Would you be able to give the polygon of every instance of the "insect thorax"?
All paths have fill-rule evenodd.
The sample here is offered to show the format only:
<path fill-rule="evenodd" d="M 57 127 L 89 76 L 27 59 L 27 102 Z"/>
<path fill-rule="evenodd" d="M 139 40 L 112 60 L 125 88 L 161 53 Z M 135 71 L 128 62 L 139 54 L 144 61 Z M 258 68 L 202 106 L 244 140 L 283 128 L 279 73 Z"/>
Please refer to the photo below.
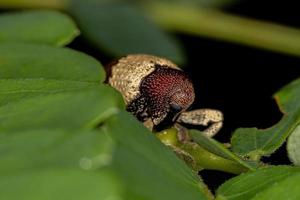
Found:
<path fill-rule="evenodd" d="M 165 59 L 153 56 L 147 55 L 130 55 L 122 58 L 117 61 L 116 64 L 112 65 L 110 71 L 111 69 L 110 75 L 108 79 L 108 83 L 122 94 L 126 104 L 127 105 L 135 99 L 140 96 L 140 86 L 143 79 L 154 71 L 157 65 L 169 66 L 167 67 L 179 69 L 175 64 Z"/>

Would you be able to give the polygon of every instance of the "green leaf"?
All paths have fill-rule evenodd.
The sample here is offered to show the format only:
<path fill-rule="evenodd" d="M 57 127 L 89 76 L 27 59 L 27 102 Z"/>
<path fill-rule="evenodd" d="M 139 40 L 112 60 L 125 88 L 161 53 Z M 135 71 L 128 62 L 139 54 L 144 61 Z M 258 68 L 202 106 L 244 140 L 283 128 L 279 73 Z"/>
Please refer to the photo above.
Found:
<path fill-rule="evenodd" d="M 233 135 L 231 140 L 232 144 L 232 150 L 237 153 L 241 155 L 246 155 L 256 160 L 260 158 L 260 156 L 267 155 L 272 153 L 282 145 L 290 134 L 300 122 L 300 78 L 287 86 L 283 88 L 275 94 L 275 98 L 279 105 L 280 109 L 284 114 L 283 118 L 277 124 L 270 128 L 263 130 L 259 130 L 255 128 L 241 128 L 236 130 Z"/>
<path fill-rule="evenodd" d="M 2 174 L 0 181 L 0 198 L 7 200 L 19 199 L 26 200 L 54 200 L 52 199 L 61 200 L 69 199 L 76 200 L 89 199 L 87 200 L 112 199 L 121 199 L 122 188 L 119 184 L 117 179 L 112 172 L 108 170 L 90 171 L 85 171 L 77 169 L 59 169 L 51 168 L 53 169 L 41 170 L 36 170 L 28 173 Z"/>
<path fill-rule="evenodd" d="M 91 128 L 96 126 L 104 120 L 118 112 L 118 108 L 122 104 L 116 94 L 112 89 L 105 86 L 98 87 L 100 88 L 82 91 L 53 94 L 31 98 L 7 104 L 1 107 L 0 108 L 0 131 L 7 132 L 35 129 L 48 128 L 46 129 L 55 128 L 61 128 L 75 130 L 79 128 Z"/>
<path fill-rule="evenodd" d="M 287 147 L 288 155 L 290 159 L 295 165 L 299 166 L 300 164 L 300 149 L 299 151 L 300 143 L 300 125 L 298 125 L 294 130 L 288 139 L 287 143 Z"/>
<path fill-rule="evenodd" d="M 104 78 L 104 71 L 99 63 L 90 57 L 72 50 L 56 48 L 42 45 L 22 44 L 1 44 L 0 50 L 0 130 L 6 132 L 45 128 L 61 128 L 74 129 L 86 127 L 93 127 L 117 111 L 118 107 L 122 105 L 120 96 L 110 87 L 100 84 Z"/>
<path fill-rule="evenodd" d="M 265 191 L 259 194 L 252 199 L 254 200 L 268 199 L 277 200 L 287 199 L 292 200 L 296 200 L 300 199 L 299 184 L 298 186 L 300 179 L 300 174 L 295 174 L 295 175 L 288 178 L 287 179 L 280 182 L 272 187 L 269 188 Z"/>
<path fill-rule="evenodd" d="M 0 133 L 0 199 L 26 199 L 30 200 L 37 199 L 97 199 L 116 198 L 121 196 L 121 185 L 112 170 L 106 169 L 112 159 L 113 142 L 110 137 L 102 131 L 85 131 L 47 130 L 46 129 L 33 131 L 9 133 Z"/>
<path fill-rule="evenodd" d="M 126 199 L 162 200 L 167 199 L 208 199 L 211 195 L 198 176 L 185 165 L 172 151 L 162 144 L 140 123 L 129 114 L 124 111 L 118 114 L 123 104 L 120 96 L 111 88 L 102 84 L 104 77 L 104 73 L 99 63 L 87 56 L 71 50 L 39 45 L 13 44 L 1 44 L 0 50 L 0 172 L 1 199 L 78 199 L 110 198 L 122 199 L 125 195 Z"/>
<path fill-rule="evenodd" d="M 71 12 L 77 20 L 84 37 L 86 37 L 91 43 L 115 57 L 123 56 L 128 54 L 141 53 L 152 54 L 168 58 L 173 61 L 180 64 L 184 62 L 184 55 L 176 41 L 168 35 L 162 31 L 154 24 L 146 18 L 136 8 L 129 4 L 122 2 L 88 2 L 78 0 L 80 1 L 75 1 L 71 7 Z"/>
<path fill-rule="evenodd" d="M 236 177 L 226 182 L 218 188 L 217 193 L 217 200 L 237 200 L 260 199 L 299 199 L 300 192 L 299 189 L 300 168 L 297 167 L 279 166 L 277 167 L 269 167 L 260 169 L 254 172 L 250 172 Z"/>
<path fill-rule="evenodd" d="M 196 174 L 166 146 L 159 142 L 159 140 L 141 124 L 137 123 L 135 119 L 127 113 L 121 112 L 108 120 L 107 129 L 106 129 L 116 143 L 116 147 L 112 167 L 116 170 L 117 174 L 121 177 L 128 192 L 128 199 L 139 199 L 146 200 L 150 199 L 161 200 L 165 199 L 182 200 L 206 199 L 210 197 L 209 193 L 205 186 Z"/>
<path fill-rule="evenodd" d="M 251 163 L 247 161 L 243 160 L 225 147 L 225 146 L 212 138 L 206 136 L 199 131 L 195 130 L 190 130 L 189 133 L 192 137 L 194 141 L 200 145 L 201 147 L 214 154 L 226 159 L 231 160 L 245 167 L 250 170 L 254 170 L 257 166 L 257 164 L 255 163 Z"/>
<path fill-rule="evenodd" d="M 63 46 L 69 43 L 79 34 L 79 30 L 77 28 L 75 24 L 67 15 L 60 13 L 56 11 L 22 11 L 24 12 L 19 12 L 3 14 L 0 15 L 0 43 L 7 42 L 23 42 L 38 43 L 49 44 L 59 46 Z"/>
<path fill-rule="evenodd" d="M 63 93 L 73 91 L 83 90 L 87 89 L 98 88 L 99 84 L 91 82 L 86 82 L 74 81 L 62 80 L 44 79 L 0 79 L 0 106 L 17 101 L 23 100 L 27 98 L 46 95 L 50 94 Z"/>
<path fill-rule="evenodd" d="M 104 81 L 105 73 L 100 63 L 91 57 L 79 52 L 63 48 L 57 48 L 45 45 L 27 44 L 11 44 L 0 44 L 0 79 L 32 79 L 36 78 L 43 79 L 70 80 L 88 82 L 95 82 L 100 83 Z"/>
<path fill-rule="evenodd" d="M 1 133 L 0 136 L 0 176 L 10 173 L 18 173 L 22 171 L 38 170 L 50 168 L 80 168 L 88 170 L 93 170 L 108 165 L 111 160 L 112 155 L 113 143 L 111 139 L 101 131 L 93 131 L 83 130 L 79 131 L 55 130 L 44 129 L 42 130 L 33 130 L 10 133 Z"/>

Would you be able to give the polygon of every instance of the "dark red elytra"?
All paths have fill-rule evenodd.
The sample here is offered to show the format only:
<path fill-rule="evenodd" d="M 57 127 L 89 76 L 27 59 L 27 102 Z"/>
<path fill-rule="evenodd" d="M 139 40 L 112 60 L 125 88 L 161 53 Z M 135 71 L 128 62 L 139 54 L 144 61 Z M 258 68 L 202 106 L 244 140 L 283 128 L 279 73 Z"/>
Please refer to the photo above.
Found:
<path fill-rule="evenodd" d="M 156 65 L 155 71 L 145 77 L 141 84 L 140 89 L 141 95 L 145 96 L 148 102 L 149 110 L 148 112 L 153 116 L 160 115 L 164 113 L 170 112 L 172 109 L 176 114 L 176 112 L 185 111 L 193 102 L 195 97 L 194 93 L 194 89 L 192 84 L 190 80 L 184 72 L 182 71 L 166 67 L 168 66 L 162 66 Z"/>

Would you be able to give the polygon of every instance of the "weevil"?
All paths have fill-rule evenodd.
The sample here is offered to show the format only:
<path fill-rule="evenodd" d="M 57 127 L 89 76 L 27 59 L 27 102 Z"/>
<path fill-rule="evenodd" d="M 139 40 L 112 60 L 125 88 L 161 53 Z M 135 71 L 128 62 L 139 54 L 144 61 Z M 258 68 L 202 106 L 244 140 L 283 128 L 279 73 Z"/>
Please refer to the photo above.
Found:
<path fill-rule="evenodd" d="M 212 109 L 200 109 L 187 111 L 190 106 L 194 102 L 195 96 L 194 88 L 191 80 L 177 65 L 167 59 L 151 55 L 137 54 L 132 54 L 121 58 L 113 62 L 106 66 L 107 77 L 105 82 L 112 86 L 122 94 L 126 105 L 126 110 L 133 114 L 137 119 L 145 124 L 149 128 L 153 130 L 158 130 L 170 125 L 177 123 L 182 124 L 188 124 L 206 126 L 207 128 L 202 132 L 206 135 L 212 137 L 219 131 L 223 123 L 223 115 L 220 111 Z"/>

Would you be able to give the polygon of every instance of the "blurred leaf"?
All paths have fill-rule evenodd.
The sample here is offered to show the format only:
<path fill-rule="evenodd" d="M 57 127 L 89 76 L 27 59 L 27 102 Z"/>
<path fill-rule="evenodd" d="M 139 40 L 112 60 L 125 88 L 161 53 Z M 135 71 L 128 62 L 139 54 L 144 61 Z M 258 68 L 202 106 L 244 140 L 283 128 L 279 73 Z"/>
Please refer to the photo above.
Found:
<path fill-rule="evenodd" d="M 0 0 L 0 7 L 5 8 L 44 8 L 65 9 L 67 6 L 70 0 L 45 0 L 41 1 L 33 0 Z M 231 5 L 238 0 L 160 0 L 161 2 L 172 3 L 187 5 L 197 6 L 212 7 L 217 8 Z M 134 3 L 141 3 L 141 1 L 137 0 L 126 0 L 127 2 Z M 103 0 L 87 0 L 90 1 L 94 1 L 103 2 Z M 143 3 L 149 1 L 154 1 L 152 0 L 143 0 L 142 4 Z M 108 1 L 117 1 L 115 0 L 105 0 Z"/>
<path fill-rule="evenodd" d="M 87 200 L 112 199 L 121 200 L 122 189 L 113 173 L 108 170 L 89 171 L 85 171 L 77 169 L 61 169 L 51 168 L 53 169 L 41 170 L 35 170 L 31 172 L 25 173 L 5 174 L 1 174 L 0 185 L 0 199 L 11 200 L 17 199 L 28 200 L 64 200 L 69 199 L 76 200 L 89 199 Z"/>
<path fill-rule="evenodd" d="M 38 43 L 49 44 L 58 46 L 62 46 L 68 44 L 80 33 L 73 21 L 67 16 L 61 13 L 54 11 L 24 11 L 22 12 L 0 14 L 0 44 L 4 42 L 25 42 Z"/>
<path fill-rule="evenodd" d="M 300 164 L 300 130 L 300 125 L 298 125 L 293 131 L 289 138 L 288 137 L 287 147 L 288 155 L 290 159 L 294 164 L 299 166 Z"/>
<path fill-rule="evenodd" d="M 217 39 L 264 49 L 300 57 L 300 29 L 263 21 L 243 17 L 223 12 L 216 9 L 208 9 L 192 6 L 184 6 L 176 4 L 157 2 L 152 1 L 149 3 L 144 5 L 144 9 L 149 17 L 165 28 L 173 31 L 207 37 L 214 39 Z"/>
<path fill-rule="evenodd" d="M 239 1 L 237 0 L 155 0 L 158 2 L 162 2 L 170 4 L 174 4 L 181 5 L 179 4 L 185 5 L 194 6 L 211 7 L 216 8 L 228 6 L 234 4 L 232 3 Z M 153 2 L 153 0 L 144 0 L 143 3 L 148 2 Z"/>
<path fill-rule="evenodd" d="M 110 164 L 112 158 L 113 142 L 103 131 L 85 131 L 81 129 L 80 131 L 52 130 L 43 130 L 9 133 L 0 133 L 0 187 L 0 199 L 12 200 L 13 199 L 26 199 L 30 200 L 39 199 L 99 199 L 114 198 L 121 199 L 121 185 L 112 171 L 102 168 Z M 69 123 L 74 119 L 66 117 L 62 122 Z M 64 106 L 60 109 L 64 110 Z"/>
<path fill-rule="evenodd" d="M 208 192 L 205 186 L 194 172 L 168 148 L 165 146 L 141 124 L 137 123 L 129 113 L 121 112 L 108 120 L 108 125 L 107 130 L 116 143 L 116 146 L 113 163 L 113 167 L 122 179 L 128 191 L 128 199 L 155 200 L 163 200 L 167 199 L 178 200 L 185 200 L 206 199 L 210 197 Z"/>
<path fill-rule="evenodd" d="M 195 142 L 199 144 L 200 146 L 208 151 L 221 157 L 226 159 L 234 161 L 245 167 L 250 170 L 254 170 L 257 166 L 257 164 L 255 163 L 251 163 L 243 160 L 236 155 L 225 147 L 224 145 L 218 142 L 212 138 L 210 138 L 206 136 L 200 132 L 196 130 L 190 130 L 189 132 Z"/>
<path fill-rule="evenodd" d="M 1 177 L 6 174 L 17 173 L 21 171 L 32 171 L 51 168 L 80 168 L 88 170 L 93 170 L 108 165 L 111 160 L 112 155 L 113 143 L 111 139 L 101 131 L 93 131 L 83 130 L 79 131 L 53 130 L 43 129 L 45 130 L 34 130 L 11 133 L 0 133 L 0 165 Z"/>
<path fill-rule="evenodd" d="M 45 0 L 41 1 L 37 0 L 0 0 L 0 7 L 3 8 L 17 8 L 21 9 L 28 8 L 39 8 L 39 9 L 43 8 L 60 9 L 64 9 L 69 1 L 70 0 Z"/>
<path fill-rule="evenodd" d="M 152 54 L 168 58 L 175 62 L 180 64 L 184 62 L 184 55 L 176 41 L 165 33 L 163 32 L 150 21 L 143 16 L 136 8 L 123 2 L 100 2 L 102 1 L 94 2 L 89 2 L 76 0 L 71 7 L 71 12 L 76 19 L 84 36 L 94 45 L 100 48 L 115 57 L 123 56 L 128 54 L 141 53 Z"/>
<path fill-rule="evenodd" d="M 255 159 L 257 159 L 264 155 L 268 155 L 272 153 L 281 146 L 289 135 L 295 128 L 300 122 L 300 78 L 285 87 L 275 94 L 275 99 L 276 99 L 281 111 L 284 113 L 284 117 L 277 124 L 270 128 L 263 130 L 259 130 L 256 128 L 241 128 L 236 130 L 233 135 L 231 140 L 232 142 L 232 150 L 237 153 L 241 155 L 247 155 Z"/>
<path fill-rule="evenodd" d="M 283 166 L 278 167 L 273 167 L 263 168 L 253 172 L 246 173 L 229 180 L 219 187 L 217 191 L 217 200 L 237 200 L 260 199 L 274 199 L 278 200 L 287 199 L 299 199 L 300 193 L 298 184 L 300 179 L 300 168 Z"/>
<path fill-rule="evenodd" d="M 100 63 L 91 57 L 79 52 L 63 48 L 57 48 L 45 45 L 25 44 L 0 44 L 0 79 L 32 79 L 36 78 L 43 79 L 68 80 L 101 83 L 105 78 L 105 73 Z"/>

